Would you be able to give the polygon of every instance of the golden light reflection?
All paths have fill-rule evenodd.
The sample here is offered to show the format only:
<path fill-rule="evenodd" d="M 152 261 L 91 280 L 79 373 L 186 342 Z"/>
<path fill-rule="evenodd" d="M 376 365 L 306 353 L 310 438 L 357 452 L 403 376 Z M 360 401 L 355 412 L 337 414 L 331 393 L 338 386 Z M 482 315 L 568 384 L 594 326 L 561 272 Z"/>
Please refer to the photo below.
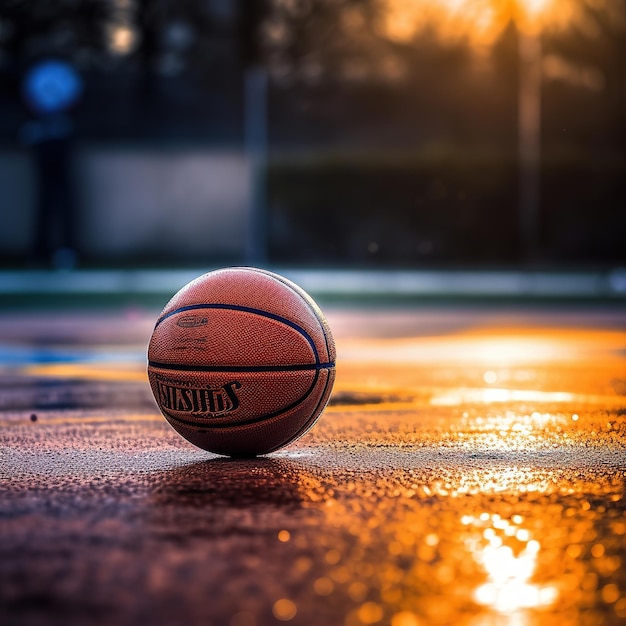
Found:
<path fill-rule="evenodd" d="M 553 585 L 540 585 L 532 582 L 537 566 L 537 559 L 541 547 L 539 541 L 533 539 L 530 532 L 520 526 L 523 517 L 517 515 L 515 521 L 504 519 L 496 514 L 491 515 L 484 513 L 477 518 L 465 515 L 462 519 L 463 524 L 473 526 L 482 531 L 468 537 L 465 541 L 465 546 L 471 553 L 474 559 L 485 571 L 488 577 L 487 582 L 475 588 L 473 598 L 477 604 L 486 606 L 498 612 L 509 613 L 525 609 L 553 606 L 558 597 L 558 589 Z"/>
<path fill-rule="evenodd" d="M 378 363 L 400 362 L 409 363 L 449 363 L 462 366 L 467 363 L 480 364 L 490 371 L 500 368 L 533 364 L 569 362 L 577 358 L 600 359 L 604 362 L 622 358 L 616 350 L 626 345 L 626 332 L 580 329 L 511 327 L 507 328 L 472 329 L 450 335 L 418 337 L 404 337 L 399 339 L 361 340 L 343 340 L 339 346 L 340 350 L 339 357 L 344 360 L 372 361 Z"/>
<path fill-rule="evenodd" d="M 365 471 L 348 464 L 351 480 L 342 483 L 335 468 L 300 463 L 303 507 L 323 508 L 326 532 L 314 536 L 322 569 L 315 571 L 311 588 L 317 597 L 348 598 L 352 608 L 346 616 L 345 626 L 360 626 L 371 623 L 409 626 L 458 624 L 462 626 L 548 626 L 555 623 L 571 625 L 580 623 L 585 610 L 595 602 L 609 606 L 610 613 L 586 624 L 614 623 L 610 617 L 624 614 L 620 583 L 621 554 L 626 528 L 617 505 L 623 494 L 622 477 L 581 476 L 557 469 L 507 468 L 476 469 L 458 468 L 448 474 L 441 466 L 433 473 L 387 464 L 379 471 Z M 490 488 L 506 476 L 509 481 L 505 491 Z M 597 506 L 597 498 L 602 496 L 605 506 Z"/>
<path fill-rule="evenodd" d="M 143 365 L 130 364 L 126 362 L 116 363 L 112 362 L 100 363 L 61 363 L 39 364 L 20 368 L 20 372 L 25 375 L 43 377 L 59 377 L 80 380 L 101 380 L 127 382 L 147 382 L 147 374 Z"/>
<path fill-rule="evenodd" d="M 434 406 L 458 406 L 469 403 L 491 404 L 513 402 L 540 402 L 561 403 L 574 401 L 578 395 L 567 392 L 548 392 L 532 390 L 520 390 L 501 388 L 469 389 L 457 388 L 448 390 L 433 396 L 429 402 Z M 535 423 L 540 422 L 535 417 L 540 414 L 533 413 L 532 418 Z M 589 399 L 580 397 L 580 401 Z"/>

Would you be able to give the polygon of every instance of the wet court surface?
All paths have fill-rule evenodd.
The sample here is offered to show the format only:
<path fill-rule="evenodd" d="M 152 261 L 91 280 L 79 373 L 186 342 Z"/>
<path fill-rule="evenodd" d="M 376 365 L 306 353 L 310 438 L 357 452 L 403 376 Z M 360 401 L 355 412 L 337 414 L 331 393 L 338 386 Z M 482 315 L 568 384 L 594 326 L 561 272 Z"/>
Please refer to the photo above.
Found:
<path fill-rule="evenodd" d="M 116 314 L 0 314 L 0 624 L 9 625 L 139 624 L 257 626 L 285 623 L 304 626 L 539 625 L 614 625 L 626 623 L 626 310 L 620 309 L 423 308 L 390 310 L 329 309 L 328 317 L 336 336 L 339 359 L 337 381 L 331 403 L 313 430 L 295 444 L 257 460 L 231 460 L 194 449 L 168 426 L 154 405 L 145 374 L 145 348 L 157 313 L 131 309 Z"/>

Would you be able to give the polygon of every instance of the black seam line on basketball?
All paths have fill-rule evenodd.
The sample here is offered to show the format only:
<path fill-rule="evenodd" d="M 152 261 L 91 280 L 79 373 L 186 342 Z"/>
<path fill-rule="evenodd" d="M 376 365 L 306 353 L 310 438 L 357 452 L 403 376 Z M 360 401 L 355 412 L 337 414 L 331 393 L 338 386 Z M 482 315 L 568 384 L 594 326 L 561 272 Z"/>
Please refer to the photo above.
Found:
<path fill-rule="evenodd" d="M 320 362 L 318 351 L 312 338 L 305 329 L 287 318 L 256 308 L 239 305 L 235 305 L 215 303 L 209 304 L 197 304 L 181 307 L 164 315 L 158 319 L 155 325 L 155 329 L 165 320 L 174 315 L 183 312 L 194 310 L 208 309 L 227 310 L 232 310 L 254 314 L 278 321 L 294 329 L 302 335 L 309 343 L 313 351 L 315 357 L 316 363 Z"/>
<path fill-rule="evenodd" d="M 326 369 L 331 369 L 335 367 L 335 362 L 308 364 L 278 365 L 253 366 L 203 365 L 173 364 L 150 361 L 149 360 L 148 365 L 155 368 L 177 371 L 206 372 L 251 373 L 273 372 L 310 371 Z"/>
<path fill-rule="evenodd" d="M 323 313 L 313 298 L 299 286 L 285 278 L 277 274 L 256 268 L 256 271 L 263 273 L 272 277 L 279 282 L 283 284 L 300 297 L 312 311 L 321 329 L 324 338 L 326 349 L 326 354 L 330 357 L 330 350 L 326 328 L 327 322 Z"/>
<path fill-rule="evenodd" d="M 328 339 L 324 322 L 320 317 L 323 313 L 313 298 L 297 285 L 293 284 L 282 276 L 269 271 L 257 268 L 248 268 L 254 271 L 270 277 L 289 288 L 292 292 L 297 294 L 306 304 L 312 311 L 317 321 L 321 328 L 326 347 L 326 354 L 330 357 L 330 348 L 328 343 Z M 309 300 L 313 302 L 314 306 L 312 306 Z M 295 285 L 298 289 L 293 289 Z"/>
<path fill-rule="evenodd" d="M 180 418 L 161 408 L 161 410 L 164 414 L 181 423 L 193 427 L 198 430 L 209 430 L 231 428 L 239 426 L 243 426 L 274 418 L 293 409 L 306 400 L 312 393 L 316 385 L 320 374 L 320 370 L 316 370 L 312 383 L 305 393 L 297 400 L 291 404 L 272 413 L 262 415 L 245 421 L 233 422 L 226 424 L 204 424 L 193 421 Z"/>

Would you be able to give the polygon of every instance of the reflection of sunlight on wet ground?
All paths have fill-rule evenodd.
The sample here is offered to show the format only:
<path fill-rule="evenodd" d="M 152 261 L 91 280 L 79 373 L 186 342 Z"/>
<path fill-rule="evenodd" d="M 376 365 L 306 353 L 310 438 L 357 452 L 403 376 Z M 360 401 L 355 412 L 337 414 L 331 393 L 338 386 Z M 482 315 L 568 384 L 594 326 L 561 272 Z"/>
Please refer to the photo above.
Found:
<path fill-rule="evenodd" d="M 405 433 L 408 441 L 416 441 L 410 431 L 438 428 L 449 435 L 438 443 L 448 445 L 453 441 L 470 449 L 480 443 L 501 450 L 535 449 L 544 446 L 562 446 L 585 440 L 585 445 L 596 445 L 597 441 L 586 434 L 592 431 L 609 433 L 613 438 L 603 443 L 619 443 L 625 427 L 621 414 L 626 388 L 626 333 L 621 331 L 560 328 L 522 328 L 487 331 L 461 331 L 437 337 L 412 337 L 402 340 L 352 340 L 341 346 L 336 398 L 346 397 L 337 410 L 345 410 L 351 393 L 360 405 L 368 397 L 372 398 L 370 411 L 393 411 L 398 428 Z M 375 405 L 375 391 L 380 395 L 379 405 Z"/>
<path fill-rule="evenodd" d="M 483 567 L 488 577 L 488 581 L 474 589 L 473 597 L 478 604 L 490 607 L 497 611 L 509 613 L 524 609 L 546 607 L 555 603 L 559 593 L 554 585 L 538 585 L 531 582 L 537 566 L 537 556 L 540 550 L 540 543 L 531 537 L 530 533 L 520 525 L 524 519 L 517 514 L 511 522 L 495 514 L 482 513 L 478 518 L 467 516 L 462 517 L 462 523 L 483 531 L 465 539 L 465 545 L 477 563 Z"/>
<path fill-rule="evenodd" d="M 499 388 L 475 389 L 465 389 L 459 388 L 433 396 L 430 404 L 442 406 L 458 406 L 470 403 L 477 403 L 488 404 L 512 402 L 570 402 L 576 398 L 575 394 L 564 392 L 546 392 L 530 390 L 518 390 Z"/>
<path fill-rule="evenodd" d="M 626 614 L 620 569 L 624 556 L 626 526 L 622 518 L 623 476 L 604 473 L 586 474 L 578 468 L 571 472 L 560 467 L 558 458 L 542 469 L 507 467 L 504 459 L 490 469 L 463 467 L 441 460 L 439 469 L 433 470 L 433 457 L 400 463 L 381 452 L 380 464 L 388 464 L 385 470 L 348 466 L 349 481 L 337 480 L 343 461 L 336 458 L 337 466 L 319 466 L 319 473 L 314 471 L 316 460 L 300 466 L 303 474 L 317 474 L 318 481 L 303 481 L 302 506 L 317 508 L 322 501 L 327 532 L 316 540 L 329 567 L 314 585 L 317 594 L 325 597 L 345 591 L 358 605 L 345 619 L 346 626 L 368 624 L 502 626 L 617 624 Z M 601 612 L 591 610 L 599 602 Z"/>
<path fill-rule="evenodd" d="M 542 329 L 515 328 L 505 329 L 499 328 L 494 330 L 472 331 L 448 334 L 443 336 L 413 337 L 388 340 L 349 340 L 341 345 L 340 357 L 349 360 L 355 358 L 384 363 L 420 363 L 429 362 L 463 364 L 469 363 L 507 367 L 519 367 L 527 364 L 540 365 L 549 362 L 566 362 L 579 356 L 609 358 L 616 355 L 616 350 L 626 349 L 626 333 L 618 331 L 556 328 Z"/>

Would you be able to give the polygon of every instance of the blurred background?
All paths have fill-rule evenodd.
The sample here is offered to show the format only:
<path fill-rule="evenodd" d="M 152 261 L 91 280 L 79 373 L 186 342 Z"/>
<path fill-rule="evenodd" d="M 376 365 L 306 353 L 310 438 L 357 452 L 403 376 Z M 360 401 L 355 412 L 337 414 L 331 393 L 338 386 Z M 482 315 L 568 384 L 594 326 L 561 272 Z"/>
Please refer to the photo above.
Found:
<path fill-rule="evenodd" d="M 4 0 L 0 0 L 0 267 L 176 267 L 241 263 L 340 268 L 611 268 L 626 264 L 626 0 Z"/>

